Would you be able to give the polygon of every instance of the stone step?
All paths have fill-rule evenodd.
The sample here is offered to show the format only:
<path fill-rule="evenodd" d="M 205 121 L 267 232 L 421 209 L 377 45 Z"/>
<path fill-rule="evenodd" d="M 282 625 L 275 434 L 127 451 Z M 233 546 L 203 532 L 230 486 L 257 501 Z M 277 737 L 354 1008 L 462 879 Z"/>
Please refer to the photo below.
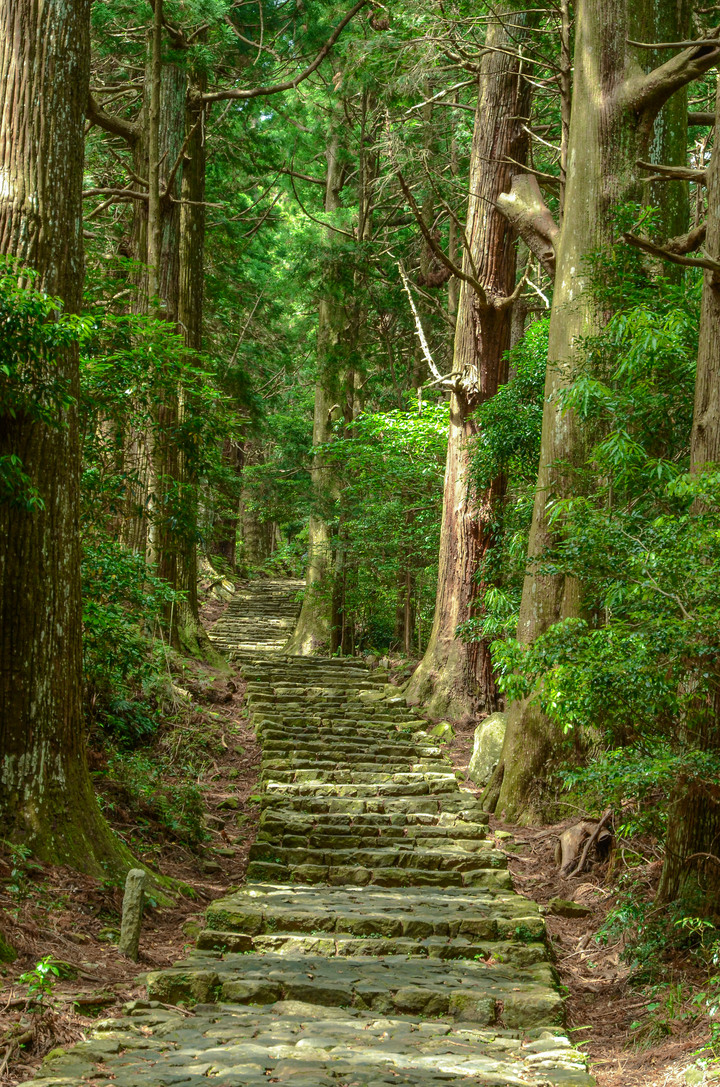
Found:
<path fill-rule="evenodd" d="M 440 1087 L 459 1082 L 468 1087 L 592 1087 L 594 1082 L 585 1070 L 585 1059 L 558 1028 L 531 1028 L 522 1036 L 515 1030 L 482 1027 L 469 1021 L 438 1018 L 422 1021 L 416 1016 L 375 1014 L 356 1010 L 288 1001 L 250 1007 L 220 1004 L 196 1005 L 193 1016 L 162 1007 L 158 1001 L 132 1001 L 125 1017 L 99 1022 L 88 1039 L 67 1052 L 55 1049 L 45 1060 L 33 1087 L 81 1087 L 90 1080 L 99 1087 L 206 1087 L 209 1081 L 225 1087 L 264 1087 L 273 1082 L 305 1087 Z"/>
<path fill-rule="evenodd" d="M 286 882 L 290 880 L 298 884 L 328 884 L 332 886 L 352 885 L 356 886 L 399 887 L 476 888 L 491 892 L 511 890 L 512 882 L 508 871 L 479 866 L 463 871 L 445 868 L 441 870 L 412 867 L 388 867 L 367 868 L 354 863 L 346 864 L 297 864 L 292 866 L 268 861 L 250 861 L 246 875 L 249 882 Z"/>
<path fill-rule="evenodd" d="M 451 939 L 432 937 L 420 939 L 413 937 L 385 937 L 379 936 L 357 937 L 346 934 L 323 935 L 298 933 L 277 933 L 251 936 L 244 934 L 207 929 L 197 939 L 197 949 L 230 952 L 288 955 L 292 957 L 319 955 L 327 957 L 404 956 L 439 959 L 445 961 L 464 959 L 494 964 L 508 964 L 518 967 L 526 967 L 547 961 L 546 945 L 540 941 L 529 943 L 484 941 L 462 937 Z"/>
<path fill-rule="evenodd" d="M 263 809 L 271 806 L 289 812 L 300 812 L 314 814 L 332 814 L 345 813 L 348 817 L 364 814 L 431 814 L 448 813 L 463 814 L 473 819 L 482 817 L 480 802 L 468 797 L 458 797 L 456 793 L 423 797 L 376 797 L 364 798 L 348 796 L 294 796 L 287 794 L 281 796 L 276 792 L 261 794 L 260 802 Z"/>
<path fill-rule="evenodd" d="M 308 829 L 331 833 L 365 834 L 385 833 L 392 828 L 403 834 L 424 828 L 431 834 L 456 834 L 473 837 L 477 831 L 484 831 L 489 821 L 488 814 L 481 811 L 470 819 L 450 812 L 418 813 L 364 813 L 348 817 L 343 814 L 293 812 L 266 807 L 260 821 L 261 828 L 280 833 L 306 833 Z"/>
<path fill-rule="evenodd" d="M 392 843 L 402 839 L 443 843 L 447 840 L 453 842 L 477 841 L 486 838 L 486 825 L 476 824 L 455 827 L 404 825 L 388 825 L 381 827 L 356 825 L 337 828 L 321 825 L 314 825 L 311 818 L 304 826 L 298 827 L 297 823 L 272 822 L 262 817 L 256 839 L 280 841 L 291 837 L 325 843 L 347 842 L 348 846 L 368 844 L 374 841 Z"/>
<path fill-rule="evenodd" d="M 507 858 L 504 853 L 492 848 L 485 840 L 456 842 L 445 840 L 434 849 L 411 838 L 404 838 L 388 847 L 360 845 L 349 848 L 334 847 L 328 850 L 281 846 L 276 842 L 256 841 L 251 848 L 249 856 L 251 861 L 267 861 L 284 864 L 291 868 L 301 865 L 342 865 L 369 868 L 383 868 L 392 867 L 426 869 L 438 871 L 466 871 L 478 868 L 507 869 Z"/>
<path fill-rule="evenodd" d="M 447 835 L 437 838 L 418 834 L 413 836 L 387 832 L 379 834 L 360 836 L 334 835 L 330 833 L 312 833 L 304 836 L 291 833 L 286 834 L 275 831 L 259 831 L 256 836 L 256 843 L 272 843 L 285 849 L 294 848 L 327 852 L 342 848 L 364 850 L 376 848 L 389 849 L 417 848 L 418 844 L 431 845 L 456 852 L 462 849 L 473 851 L 485 837 L 485 831 L 483 827 L 480 834 L 471 838 L 463 838 Z"/>
<path fill-rule="evenodd" d="M 444 776 L 432 779 L 427 775 L 414 775 L 419 779 L 411 782 L 343 783 L 312 781 L 307 783 L 299 782 L 267 782 L 265 789 L 266 795 L 279 797 L 312 796 L 319 797 L 340 796 L 381 799 L 395 797 L 409 798 L 432 795 L 443 793 L 454 794 L 457 787 L 457 781 L 454 775 L 448 777 Z M 397 775 L 404 778 L 410 775 Z"/>
<path fill-rule="evenodd" d="M 338 887 L 299 888 L 290 885 L 258 884 L 245 887 L 211 904 L 206 911 L 206 928 L 255 935 L 275 932 L 334 933 L 362 936 L 376 935 L 411 938 L 440 937 L 444 938 L 475 937 L 490 941 L 534 942 L 544 938 L 545 922 L 538 905 L 510 891 L 491 894 L 458 890 L 404 889 L 401 894 L 376 888 Z"/>
<path fill-rule="evenodd" d="M 357 785 L 399 783 L 415 784 L 420 781 L 448 781 L 454 785 L 457 779 L 454 771 L 448 771 L 444 765 L 434 770 L 431 765 L 415 764 L 415 768 L 401 764 L 386 763 L 386 770 L 382 773 L 378 768 L 383 763 L 379 759 L 373 770 L 361 769 L 351 763 L 335 764 L 325 768 L 315 767 L 298 768 L 284 771 L 273 767 L 264 767 L 259 779 L 262 784 L 289 784 L 296 783 L 313 784 L 350 784 L 357 783 Z"/>
<path fill-rule="evenodd" d="M 201 1003 L 269 1004 L 281 1000 L 296 1000 L 314 1005 L 354 1008 L 379 1014 L 406 1014 L 440 1016 L 484 1026 L 496 1026 L 514 1029 L 561 1026 L 563 1011 L 552 968 L 546 962 L 519 967 L 461 960 L 414 959 L 401 956 L 348 958 L 338 957 L 222 953 L 197 949 L 171 969 L 147 974 L 148 996 L 172 1005 L 194 999 Z"/>

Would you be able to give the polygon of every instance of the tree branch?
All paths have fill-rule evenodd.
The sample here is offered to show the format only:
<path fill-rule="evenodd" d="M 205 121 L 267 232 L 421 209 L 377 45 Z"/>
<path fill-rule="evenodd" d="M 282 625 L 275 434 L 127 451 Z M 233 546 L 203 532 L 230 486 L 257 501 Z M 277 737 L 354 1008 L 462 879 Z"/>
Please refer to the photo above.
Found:
<path fill-rule="evenodd" d="M 447 256 L 442 248 L 437 242 L 424 220 L 420 209 L 401 172 L 396 169 L 396 175 L 404 195 L 409 204 L 422 233 L 423 237 L 431 251 L 450 272 L 473 287 L 483 304 L 487 305 L 487 298 L 485 290 L 481 283 L 473 276 L 467 274 Z"/>
<path fill-rule="evenodd" d="M 677 91 L 690 82 L 702 76 L 711 68 L 716 66 L 720 60 L 720 26 L 710 35 L 693 43 L 673 58 L 646 74 L 640 74 L 626 82 L 623 92 L 629 106 L 641 113 L 657 114 L 667 100 Z"/>
<path fill-rule="evenodd" d="M 702 245 L 705 240 L 707 232 L 707 223 L 703 222 L 691 230 L 686 234 L 677 236 L 668 240 L 665 244 L 666 250 L 673 254 L 682 255 L 695 251 Z"/>
<path fill-rule="evenodd" d="M 501 194 L 496 202 L 498 207 L 551 276 L 555 275 L 556 241 L 559 234 L 559 229 L 542 197 L 537 179 L 532 174 L 521 174 L 514 177 L 510 192 Z"/>
<path fill-rule="evenodd" d="M 431 354 L 414 300 L 411 293 L 408 279 L 401 261 L 397 261 L 397 266 L 400 274 L 404 289 L 408 297 L 416 328 L 416 333 L 418 337 L 424 357 L 436 381 L 441 382 L 443 378 L 435 364 Z"/>
<path fill-rule="evenodd" d="M 714 127 L 715 123 L 715 114 L 712 112 L 688 112 L 688 125 L 691 126 Z"/>
<path fill-rule="evenodd" d="M 240 88 L 202 94 L 202 100 L 208 102 L 232 99 L 249 99 L 261 96 L 271 95 L 295 88 L 318 68 L 340 36 L 344 29 L 360 10 L 368 4 L 371 0 L 359 0 L 338 25 L 316 56 L 314 60 L 304 71 L 294 78 L 285 82 L 268 87 Z"/>
<path fill-rule="evenodd" d="M 661 180 L 688 180 L 703 184 L 707 184 L 707 170 L 680 166 L 671 166 L 656 164 L 638 160 L 636 165 L 644 170 L 656 171 L 654 176 L 644 179 L 645 183 Z"/>
<path fill-rule="evenodd" d="M 88 121 L 110 133 L 121 137 L 132 146 L 137 142 L 140 132 L 139 126 L 135 123 L 107 113 L 90 94 L 88 100 L 86 115 Z"/>
<path fill-rule="evenodd" d="M 82 191 L 83 198 L 94 196 L 114 196 L 121 197 L 125 199 L 135 199 L 144 201 L 148 201 L 148 193 L 141 192 L 132 190 L 128 188 L 123 189 L 110 187 L 98 187 Z"/>
<path fill-rule="evenodd" d="M 712 271 L 716 281 L 720 273 L 720 262 L 708 256 L 697 258 L 691 258 L 674 251 L 670 248 L 658 245 L 646 238 L 636 235 L 631 232 L 623 233 L 623 239 L 626 243 L 651 255 L 685 267 L 697 267 Z"/>

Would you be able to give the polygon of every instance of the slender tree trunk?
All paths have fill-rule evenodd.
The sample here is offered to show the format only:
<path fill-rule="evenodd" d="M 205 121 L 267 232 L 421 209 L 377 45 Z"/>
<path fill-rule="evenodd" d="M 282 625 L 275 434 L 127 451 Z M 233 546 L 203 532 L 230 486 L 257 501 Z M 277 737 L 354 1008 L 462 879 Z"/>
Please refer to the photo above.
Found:
<path fill-rule="evenodd" d="M 178 304 L 177 321 L 186 346 L 197 353 L 202 350 L 203 330 L 206 155 L 205 130 L 205 108 L 201 96 L 206 87 L 205 75 L 192 71 L 186 96 L 185 110 L 178 257 Z M 200 621 L 197 590 L 198 578 L 198 550 L 197 543 L 199 519 L 197 473 L 190 450 L 177 458 L 177 485 L 186 514 L 185 530 L 173 541 L 176 550 L 175 587 L 183 594 L 177 609 L 178 642 L 184 650 L 217 666 L 226 663 L 213 647 Z M 184 420 L 188 409 L 181 389 L 178 394 L 177 413 L 179 423 Z"/>
<path fill-rule="evenodd" d="M 308 559 L 305 594 L 296 628 L 287 646 L 287 652 L 302 655 L 327 653 L 331 649 L 333 640 L 333 589 L 334 555 L 332 531 L 324 513 L 332 493 L 333 482 L 331 469 L 325 464 L 321 453 L 315 453 L 313 460 L 311 478 L 314 496 L 314 508 L 309 521 Z M 332 434 L 332 409 L 336 403 L 338 350 L 345 324 L 345 311 L 335 295 L 337 271 L 330 272 L 330 289 L 319 305 L 317 346 L 318 376 L 315 391 L 313 427 L 313 445 L 316 449 L 329 441 Z M 325 211 L 330 213 L 339 209 L 342 171 L 339 155 L 341 145 L 339 135 L 335 132 L 328 143 L 325 203 Z"/>
<path fill-rule="evenodd" d="M 465 281 L 461 283 L 455 333 L 453 371 L 462 375 L 452 390 L 445 480 L 437 594 L 433 627 L 423 659 L 411 680 L 406 695 L 411 702 L 423 704 L 431 715 L 459 718 L 483 708 L 493 709 L 498 701 L 486 642 L 466 642 L 456 636 L 458 625 L 480 614 L 485 587 L 482 574 L 494 543 L 494 512 L 504 496 L 505 478 L 495 479 L 482 494 L 475 494 L 470 478 L 470 446 L 479 429 L 473 412 L 507 380 L 506 352 L 510 345 L 512 305 L 508 302 L 515 286 L 516 261 L 512 230 L 495 204 L 500 194 L 507 191 L 526 154 L 529 86 L 522 76 L 516 49 L 517 28 L 509 35 L 501 16 L 489 23 L 487 34 L 488 52 L 483 56 L 470 167 L 470 196 L 466 231 L 471 252 L 464 254 L 463 271 L 476 277 L 483 293 Z M 511 21 L 518 24 L 523 16 L 514 14 Z"/>
<path fill-rule="evenodd" d="M 712 860 L 708 856 L 720 858 L 720 805 L 715 784 L 699 778 L 685 777 L 676 783 L 671 799 L 664 864 L 658 892 L 658 902 L 666 902 L 681 899 L 687 909 L 703 914 L 716 912 L 720 893 L 720 860 Z M 705 271 L 703 287 L 693 425 L 691 440 L 691 471 L 697 472 L 720 463 L 720 277 L 711 271 Z M 707 199 L 708 203 L 706 251 L 714 257 L 720 252 L 720 154 L 715 149 L 708 172 Z M 705 706 L 696 707 L 703 718 L 689 739 L 698 748 L 716 755 L 720 750 L 720 692 L 716 689 Z M 720 83 L 716 100 L 716 132 L 720 117 Z M 702 513 L 702 505 L 696 501 L 695 510 Z"/>
<path fill-rule="evenodd" d="M 241 544 L 241 565 L 244 575 L 248 576 L 253 569 L 262 565 L 271 555 L 273 548 L 273 536 L 274 526 L 270 521 L 260 521 L 259 512 L 255 507 L 248 487 L 243 485 L 239 505 L 239 532 Z M 248 438 L 244 444 L 242 458 L 243 468 L 264 463 L 265 458 L 260 442 Z"/>
<path fill-rule="evenodd" d="M 563 413 L 558 402 L 560 390 L 572 381 L 582 354 L 582 340 L 600 328 L 607 317 L 591 288 L 588 264 L 590 256 L 613 245 L 613 207 L 642 198 L 636 163 L 647 159 L 658 113 L 671 96 L 717 61 L 717 49 L 689 49 L 647 75 L 643 70 L 644 56 L 629 44 L 636 26 L 648 26 L 658 0 L 583 0 L 576 6 L 575 71 L 569 141 L 564 217 L 560 237 L 554 237 L 538 194 L 526 201 L 530 180 L 523 177 L 503 206 L 535 252 L 549 256 L 554 246 L 557 257 L 539 471 L 518 629 L 518 640 L 528 645 L 557 621 L 581 614 L 580 586 L 571 578 L 543 574 L 537 563 L 554 538 L 548 517 L 549 499 L 571 495 L 575 486 L 573 469 L 584 461 L 583 437 L 572 412 Z M 510 707 L 503 756 L 487 792 L 487 805 L 503 811 L 508 818 L 532 819 L 541 809 L 543 783 L 562 759 L 563 737 L 540 712 L 533 697 Z M 678 34 L 665 22 L 665 31 L 676 41 Z"/>
<path fill-rule="evenodd" d="M 18 416 L 0 419 L 0 453 L 19 455 L 44 504 L 35 513 L 7 504 L 0 507 L 0 836 L 29 844 L 39 857 L 101 875 L 124 868 L 132 858 L 114 839 L 99 812 L 87 768 L 82 705 L 80 550 L 78 507 L 80 469 L 76 404 L 71 406 L 55 428 Z M 67 313 L 79 312 L 83 282 L 82 223 L 83 121 L 89 90 L 89 0 L 5 0 L 0 6 L 0 252 L 37 271 L 42 289 L 62 300 Z M 57 352 L 55 373 L 78 397 L 79 379 L 77 346 Z"/>

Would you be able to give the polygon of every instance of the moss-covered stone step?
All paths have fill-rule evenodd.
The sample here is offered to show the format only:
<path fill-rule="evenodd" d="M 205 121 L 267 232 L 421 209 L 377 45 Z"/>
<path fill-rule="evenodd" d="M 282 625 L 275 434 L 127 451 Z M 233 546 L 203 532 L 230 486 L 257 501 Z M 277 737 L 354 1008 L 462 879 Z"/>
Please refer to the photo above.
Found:
<path fill-rule="evenodd" d="M 371 827 L 363 834 L 357 834 L 325 832 L 311 832 L 307 834 L 287 833 L 260 829 L 256 837 L 256 842 L 270 843 L 289 848 L 311 848 L 325 851 L 336 849 L 359 849 L 377 846 L 385 849 L 415 840 L 430 846 L 442 844 L 444 848 L 453 849 L 460 847 L 474 848 L 476 844 L 484 840 L 486 831 L 484 827 L 477 827 L 477 833 L 467 837 L 454 836 L 445 828 L 410 827 L 407 834 L 400 827 L 391 827 L 381 833 Z M 438 835 L 431 835 L 431 831 L 437 831 Z"/>
<path fill-rule="evenodd" d="M 249 651 L 253 654 L 268 652 L 278 653 L 284 645 L 294 626 L 300 606 L 296 597 L 304 583 L 300 581 L 282 580 L 269 580 L 261 585 L 255 584 L 240 590 L 229 603 L 224 614 L 210 630 L 210 637 L 216 647 L 231 657 Z"/>
<path fill-rule="evenodd" d="M 388 774 L 405 773 L 417 774 L 430 773 L 455 775 L 445 762 L 429 760 L 415 760 L 411 757 L 405 759 L 400 756 L 378 756 L 373 760 L 366 754 L 359 753 L 347 755 L 340 752 L 330 752 L 316 758 L 309 754 L 302 754 L 286 760 L 281 757 L 262 758 L 262 773 L 268 777 L 278 775 L 277 780 L 289 780 L 289 775 L 316 773 Z"/>
<path fill-rule="evenodd" d="M 466 872 L 477 869 L 507 869 L 507 858 L 504 853 L 489 847 L 486 841 L 458 843 L 453 847 L 446 841 L 438 850 L 420 846 L 412 839 L 404 839 L 390 848 L 336 848 L 326 851 L 307 848 L 292 848 L 282 847 L 273 842 L 256 842 L 250 849 L 250 861 L 267 861 L 283 864 L 291 869 L 303 865 L 340 865 L 361 867 L 373 869 L 394 867 L 420 869 L 441 872 Z"/>
<path fill-rule="evenodd" d="M 247 885 L 232 894 L 212 903 L 206 911 L 206 927 L 255 935 L 277 932 L 342 933 L 358 936 L 399 936 L 419 939 L 433 936 L 446 938 L 475 937 L 490 941 L 516 940 L 525 943 L 544 939 L 545 922 L 538 905 L 512 892 L 481 893 L 458 890 L 405 889 L 396 892 L 373 888 L 339 887 L 300 888 L 289 885 Z"/>
<path fill-rule="evenodd" d="M 333 886 L 348 885 L 362 886 L 370 884 L 381 887 L 470 887 L 491 891 L 507 890 L 511 888 L 512 882 L 508 871 L 479 868 L 463 872 L 450 870 L 439 871 L 414 868 L 386 867 L 371 869 L 356 865 L 326 865 L 300 864 L 293 867 L 279 863 L 253 860 L 248 866 L 247 877 L 250 882 L 287 881 L 302 884 L 326 883 Z"/>
<path fill-rule="evenodd" d="M 431 768 L 425 769 L 421 765 L 419 769 L 403 768 L 401 763 L 397 769 L 390 763 L 385 773 L 376 768 L 372 770 L 359 770 L 351 766 L 334 766 L 325 769 L 317 768 L 298 768 L 285 771 L 264 766 L 259 778 L 260 785 L 274 786 L 300 784 L 306 785 L 353 785 L 362 786 L 371 785 L 406 784 L 412 785 L 422 782 L 431 783 L 441 781 L 447 783 L 451 792 L 457 779 L 455 774 L 444 767 L 436 770 Z M 425 791 L 435 791 L 431 788 Z"/>
<path fill-rule="evenodd" d="M 538 1028 L 523 1032 L 440 1019 L 422 1022 L 408 1015 L 382 1015 L 286 1000 L 265 1006 L 198 1005 L 191 1016 L 161 1007 L 158 1001 L 135 1001 L 125 1017 L 97 1022 L 87 1040 L 69 1050 L 55 1049 L 45 1059 L 32 1087 L 83 1087 L 89 1080 L 97 1087 L 207 1087 L 208 1082 L 224 1087 L 267 1087 L 268 1081 L 291 1087 L 445 1087 L 460 1082 L 469 1087 L 590 1087 L 594 1081 L 587 1073 L 584 1055 L 573 1048 L 566 1034 L 555 1028 Z"/>
<path fill-rule="evenodd" d="M 350 958 L 222 953 L 196 950 L 174 969 L 152 972 L 147 977 L 149 997 L 175 1005 L 182 1001 L 266 1004 L 281 1000 L 298 1000 L 317 1005 L 354 1008 L 384 1014 L 394 1013 L 444 1016 L 485 1026 L 495 1025 L 512 1029 L 562 1025 L 563 1009 L 551 967 L 546 963 L 517 967 L 462 960 L 409 959 L 404 956 Z"/>
<path fill-rule="evenodd" d="M 373 796 L 366 798 L 349 796 L 285 795 L 275 792 L 261 795 L 260 802 L 264 809 L 269 806 L 291 812 L 300 812 L 318 814 L 326 813 L 330 814 L 345 813 L 348 817 L 369 813 L 383 813 L 426 814 L 453 813 L 477 820 L 483 814 L 479 803 L 466 794 L 451 793 L 440 796 L 392 797 Z"/>
<path fill-rule="evenodd" d="M 301 933 L 281 933 L 251 936 L 244 934 L 207 929 L 202 931 L 196 943 L 199 949 L 226 952 L 256 952 L 295 956 L 302 955 L 322 955 L 326 957 L 391 956 L 397 955 L 446 960 L 467 959 L 525 967 L 547 961 L 547 950 L 543 941 L 537 941 L 528 943 L 487 941 L 462 937 L 453 938 L 431 937 L 424 938 L 371 936 L 359 937 L 346 934 L 316 935 Z"/>
<path fill-rule="evenodd" d="M 434 809 L 432 813 L 418 812 L 392 812 L 361 813 L 348 817 L 343 813 L 320 812 L 316 813 L 294 812 L 286 808 L 266 808 L 261 818 L 261 826 L 267 828 L 275 827 L 279 832 L 286 829 L 302 832 L 309 826 L 319 829 L 332 829 L 337 832 L 357 833 L 362 828 L 367 830 L 394 827 L 404 832 L 410 827 L 443 828 L 449 831 L 468 831 L 472 837 L 476 827 L 487 826 L 489 815 L 482 811 L 463 811 L 456 813 Z"/>

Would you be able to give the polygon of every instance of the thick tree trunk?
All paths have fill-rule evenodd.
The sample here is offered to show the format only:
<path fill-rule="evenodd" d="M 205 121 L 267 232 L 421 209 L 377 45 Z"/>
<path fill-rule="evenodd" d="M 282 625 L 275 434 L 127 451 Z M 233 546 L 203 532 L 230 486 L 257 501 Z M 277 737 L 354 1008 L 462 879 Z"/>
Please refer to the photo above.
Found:
<path fill-rule="evenodd" d="M 716 61 L 717 50 L 688 50 L 649 75 L 643 72 L 638 50 L 628 44 L 635 26 L 649 25 L 658 0 L 581 0 L 576 9 L 575 70 L 568 154 L 568 174 L 562 230 L 556 243 L 557 265 L 552 313 L 539 472 L 517 638 L 527 645 L 560 619 L 580 614 L 580 588 L 572 579 L 540 573 L 538 561 L 553 538 L 548 516 L 550 498 L 572 495 L 574 484 L 572 466 L 583 463 L 583 437 L 571 412 L 563 413 L 558 402 L 559 391 L 572 381 L 582 353 L 582 339 L 597 330 L 607 317 L 591 288 L 587 263 L 591 254 L 609 249 L 613 242 L 613 208 L 641 198 L 636 161 L 647 160 L 657 115 L 667 100 L 693 78 Z M 488 793 L 492 803 L 509 818 L 532 819 L 542 806 L 542 784 L 562 759 L 562 735 L 539 711 L 536 702 L 531 699 L 510 706 L 503 756 Z M 504 205 L 522 231 L 522 216 L 515 213 L 523 201 L 518 189 L 515 212 L 508 201 Z M 535 205 L 524 221 L 530 226 L 538 210 Z M 665 22 L 665 30 L 674 41 L 679 35 Z M 523 235 L 533 248 L 533 229 Z"/>
<path fill-rule="evenodd" d="M 288 653 L 303 655 L 329 653 L 333 642 L 333 590 L 334 556 L 332 531 L 323 511 L 329 500 L 333 487 L 332 471 L 325 463 L 321 453 L 315 453 L 310 475 L 314 494 L 314 508 L 309 521 L 308 558 L 305 593 L 296 628 L 287 645 Z M 315 391 L 313 426 L 313 446 L 317 448 L 328 442 L 332 434 L 332 410 L 337 401 L 335 392 L 338 387 L 337 354 L 345 323 L 345 312 L 335 293 L 336 284 L 331 282 L 327 296 L 319 304 L 317 343 L 318 375 Z M 328 144 L 325 203 L 325 212 L 332 212 L 340 208 L 340 188 L 342 181 L 342 169 L 339 156 L 341 139 L 334 133 Z"/>
<path fill-rule="evenodd" d="M 486 586 L 481 573 L 494 542 L 494 516 L 505 490 L 505 479 L 495 479 L 483 494 L 475 494 L 470 481 L 470 445 L 479 428 L 472 414 L 479 405 L 494 395 L 507 378 L 506 352 L 510 345 L 512 305 L 508 301 L 515 286 L 516 261 L 511 228 L 495 204 L 500 194 L 508 190 L 527 149 L 526 125 L 529 106 L 529 86 L 521 75 L 521 63 L 516 56 L 516 28 L 511 39 L 500 17 L 489 25 L 487 36 L 488 52 L 483 56 L 471 159 L 467 233 L 471 254 L 464 253 L 463 270 L 477 278 L 484 294 L 464 280 L 461 284 L 455 334 L 453 371 L 462 374 L 451 395 L 438 582 L 434 623 L 423 660 L 411 680 L 406 695 L 411 702 L 423 704 L 431 715 L 459 718 L 483 708 L 496 709 L 497 696 L 486 642 L 466 642 L 456 636 L 457 625 L 479 615 Z M 522 18 L 514 14 L 513 24 Z"/>
<path fill-rule="evenodd" d="M 78 505 L 80 467 L 76 405 L 71 406 L 56 428 L 18 416 L 0 419 L 0 454 L 18 454 L 44 505 L 35 513 L 7 504 L 0 507 L 0 836 L 27 843 L 39 857 L 103 876 L 126 867 L 132 859 L 111 834 L 98 809 L 87 768 L 82 707 L 80 556 Z M 38 271 L 41 289 L 62 300 L 67 313 L 79 312 L 83 280 L 82 223 L 83 117 L 89 91 L 89 0 L 6 0 L 0 6 L 0 252 Z M 77 398 L 79 387 L 77 347 L 57 352 L 55 373 Z"/>
<path fill-rule="evenodd" d="M 669 815 L 665 858 L 658 896 L 660 902 L 682 899 L 686 908 L 697 913 L 716 913 L 720 892 L 720 803 L 715 785 L 701 779 L 685 778 L 677 783 L 672 797 Z M 708 270 L 704 274 L 694 412 L 691 442 L 691 471 L 696 472 L 720 462 L 720 276 Z M 707 199 L 708 203 L 706 251 L 714 257 L 720 252 L 720 154 L 715 149 L 708 172 Z M 695 746 L 716 754 L 720 749 L 720 697 L 717 693 L 706 708 L 708 716 L 696 733 L 690 737 Z M 716 101 L 716 127 L 720 119 L 720 84 Z M 701 512 L 701 503 L 696 503 L 697 512 Z"/>

